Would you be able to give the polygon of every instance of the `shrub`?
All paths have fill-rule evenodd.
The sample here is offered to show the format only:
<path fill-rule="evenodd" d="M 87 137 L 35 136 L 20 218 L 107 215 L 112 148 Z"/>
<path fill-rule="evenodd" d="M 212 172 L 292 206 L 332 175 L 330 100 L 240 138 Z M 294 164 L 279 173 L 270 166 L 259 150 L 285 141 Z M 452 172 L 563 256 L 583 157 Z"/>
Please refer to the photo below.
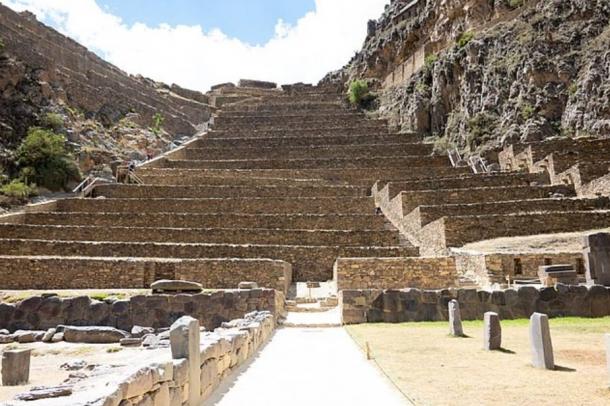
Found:
<path fill-rule="evenodd" d="M 463 48 L 464 47 L 470 42 L 474 39 L 475 35 L 473 31 L 466 31 L 468 32 L 464 32 L 457 38 L 456 42 L 459 48 Z"/>
<path fill-rule="evenodd" d="M 41 128 L 34 127 L 29 130 L 26 138 L 22 143 L 17 151 L 17 163 L 21 170 L 21 175 L 24 182 L 28 184 L 33 183 L 54 191 L 64 189 L 67 184 L 70 180 L 78 180 L 80 176 L 78 169 L 66 148 L 65 144 L 66 140 L 63 136 Z"/>
<path fill-rule="evenodd" d="M 498 125 L 498 121 L 499 119 L 497 115 L 487 112 L 478 112 L 475 116 L 468 120 L 468 135 L 466 141 L 470 151 L 474 151 L 478 147 L 482 145 L 494 137 L 494 132 Z"/>
<path fill-rule="evenodd" d="M 447 136 L 446 136 L 438 138 L 434 141 L 433 152 L 438 155 L 446 155 L 448 152 L 451 146 L 451 144 Z"/>
<path fill-rule="evenodd" d="M 62 129 L 64 125 L 64 119 L 60 114 L 49 112 L 43 117 L 42 122 L 43 127 L 54 130 L 54 131 L 58 131 Z"/>
<path fill-rule="evenodd" d="M 434 54 L 431 54 L 425 57 L 425 65 L 427 68 L 431 68 L 438 60 L 438 56 Z"/>
<path fill-rule="evenodd" d="M 0 52 L 3 52 L 5 48 L 5 45 L 2 39 L 0 37 Z"/>
<path fill-rule="evenodd" d="M 152 132 L 157 135 L 161 132 L 164 122 L 164 118 L 160 113 L 156 113 L 153 117 L 153 124 L 151 128 Z"/>
<path fill-rule="evenodd" d="M 531 118 L 534 114 L 534 108 L 531 104 L 527 103 L 525 103 L 521 105 L 521 114 L 522 118 L 526 121 Z"/>
<path fill-rule="evenodd" d="M 362 105 L 365 100 L 369 94 L 369 90 L 367 82 L 363 80 L 355 80 L 350 83 L 348 94 L 349 102 L 354 105 Z"/>
<path fill-rule="evenodd" d="M 570 95 L 575 95 L 577 93 L 578 89 L 578 85 L 575 83 L 573 83 L 569 86 L 568 91 Z"/>
<path fill-rule="evenodd" d="M 521 7 L 524 3 L 524 1 L 522 0 L 508 0 L 508 4 L 511 8 L 515 9 Z"/>
<path fill-rule="evenodd" d="M 7 184 L 0 187 L 0 193 L 6 196 L 18 199 L 26 199 L 36 194 L 35 187 L 26 184 L 18 180 L 13 180 L 12 182 Z"/>

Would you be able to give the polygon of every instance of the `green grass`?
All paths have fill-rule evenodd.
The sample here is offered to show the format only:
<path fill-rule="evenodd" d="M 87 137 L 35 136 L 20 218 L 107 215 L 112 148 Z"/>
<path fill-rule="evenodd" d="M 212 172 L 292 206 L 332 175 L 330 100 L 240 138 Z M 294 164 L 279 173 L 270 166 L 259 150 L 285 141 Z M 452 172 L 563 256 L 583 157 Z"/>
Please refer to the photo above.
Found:
<path fill-rule="evenodd" d="M 569 331 L 577 331 L 585 333 L 606 333 L 610 332 L 610 316 L 602 318 L 586 318 L 574 317 L 556 318 L 550 319 L 550 325 L 552 329 L 559 329 Z M 374 323 L 357 325 L 348 327 L 361 330 L 388 329 L 402 329 L 406 327 L 413 328 L 431 328 L 448 329 L 448 322 L 444 321 L 425 322 L 389 323 Z M 529 324 L 529 319 L 516 319 L 512 320 L 501 320 L 502 327 L 527 327 Z M 473 321 L 463 321 L 463 325 L 465 329 L 476 329 L 483 328 L 483 320 L 475 320 Z"/>

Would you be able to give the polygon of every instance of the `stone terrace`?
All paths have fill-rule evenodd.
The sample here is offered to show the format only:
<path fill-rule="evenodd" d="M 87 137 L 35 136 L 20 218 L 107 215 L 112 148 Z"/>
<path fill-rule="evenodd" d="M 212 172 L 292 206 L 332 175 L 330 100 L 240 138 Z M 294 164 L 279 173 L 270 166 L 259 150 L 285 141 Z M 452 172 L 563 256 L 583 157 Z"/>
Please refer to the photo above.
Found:
<path fill-rule="evenodd" d="M 334 262 L 340 257 L 418 257 L 418 249 L 405 241 L 394 227 L 375 211 L 376 205 L 369 188 L 381 177 L 417 180 L 433 176 L 444 177 L 464 172 L 452 168 L 446 158 L 431 156 L 432 148 L 414 135 L 390 133 L 384 121 L 367 119 L 361 114 L 345 108 L 340 95 L 330 89 L 312 88 L 286 91 L 234 88 L 217 90 L 214 102 L 221 110 L 211 131 L 185 146 L 139 168 L 137 174 L 145 184 L 110 184 L 97 186 L 90 198 L 70 198 L 27 208 L 24 213 L 5 217 L 0 225 L 0 252 L 10 253 L 10 257 L 0 257 L 0 262 L 19 264 L 8 268 L 12 278 L 3 278 L 2 288 L 47 287 L 96 288 L 143 287 L 158 278 L 185 278 L 197 280 L 210 288 L 235 288 L 239 278 L 286 291 L 290 281 L 325 281 L 332 278 Z M 36 274 L 43 274 L 42 283 L 36 282 Z"/>

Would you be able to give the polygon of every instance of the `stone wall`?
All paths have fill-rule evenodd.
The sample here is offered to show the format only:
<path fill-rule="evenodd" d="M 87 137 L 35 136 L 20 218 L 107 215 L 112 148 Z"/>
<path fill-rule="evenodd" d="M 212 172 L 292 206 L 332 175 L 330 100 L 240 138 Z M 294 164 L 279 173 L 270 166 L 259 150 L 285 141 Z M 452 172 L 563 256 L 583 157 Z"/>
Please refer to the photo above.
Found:
<path fill-rule="evenodd" d="M 495 283 L 503 284 L 507 283 L 506 277 L 510 277 L 511 281 L 519 280 L 538 279 L 538 270 L 540 266 L 556 264 L 570 264 L 583 276 L 585 272 L 583 253 L 472 253 L 454 252 L 458 274 L 467 276 L 477 282 L 478 286 L 488 287 Z"/>
<path fill-rule="evenodd" d="M 179 89 L 180 95 L 173 92 L 168 87 L 144 78 L 131 76 L 103 60 L 76 42 L 39 22 L 29 13 L 17 13 L 4 6 L 0 6 L 0 33 L 7 52 L 40 71 L 41 81 L 47 82 L 47 87 L 65 102 L 69 102 L 71 106 L 99 115 L 125 114 L 131 111 L 139 112 L 139 123 L 144 126 L 151 125 L 153 114 L 160 113 L 165 117 L 164 127 L 169 131 L 185 135 L 193 135 L 198 125 L 207 121 L 210 116 L 210 109 L 205 103 L 205 95 L 191 91 L 187 94 Z"/>
<path fill-rule="evenodd" d="M 450 300 L 459 300 L 462 320 L 482 320 L 485 312 L 493 311 L 498 313 L 501 319 L 527 318 L 535 312 L 547 314 L 551 317 L 564 317 L 568 316 L 585 317 L 601 317 L 610 315 L 610 289 L 602 286 L 570 286 L 558 284 L 555 288 L 544 288 L 539 290 L 533 287 L 524 287 L 499 291 L 478 291 L 474 289 L 452 289 L 431 291 L 415 289 L 397 290 L 344 290 L 339 292 L 339 300 L 343 323 L 350 324 L 377 322 L 448 321 L 447 307 Z"/>
<path fill-rule="evenodd" d="M 0 258 L 0 266 L 3 275 L 0 281 L 0 289 L 18 290 L 23 289 L 104 289 L 147 288 L 154 282 L 161 279 L 186 280 L 201 283 L 205 289 L 235 289 L 241 281 L 254 281 L 261 287 L 276 289 L 287 294 L 292 278 L 292 266 L 287 262 L 261 259 L 205 259 L 197 260 L 162 258 L 153 259 L 139 258 L 103 258 L 17 257 L 5 256 Z"/>
<path fill-rule="evenodd" d="M 218 327 L 224 322 L 241 317 L 246 313 L 254 311 L 270 311 L 276 318 L 284 314 L 284 295 L 280 292 L 270 289 L 257 289 L 253 290 L 231 290 L 211 292 L 192 295 L 165 295 L 135 296 L 130 299 L 118 300 L 110 298 L 100 302 L 87 297 L 62 298 L 48 295 L 31 297 L 16 304 L 0 303 L 0 329 L 7 329 L 12 332 L 19 330 L 45 330 L 62 325 L 89 326 L 107 326 L 129 331 L 135 326 L 161 328 L 168 327 L 184 314 L 194 317 L 209 330 Z"/>
<path fill-rule="evenodd" d="M 334 265 L 334 280 L 337 285 L 337 290 L 366 289 L 396 289 L 406 286 L 429 289 L 450 287 L 455 286 L 458 278 L 454 258 L 450 257 L 427 258 L 414 257 L 410 258 L 338 258 Z"/>
<path fill-rule="evenodd" d="M 242 319 L 233 320 L 212 332 L 195 333 L 188 328 L 185 332 L 189 337 L 170 337 L 172 348 L 150 358 L 145 365 L 139 364 L 133 365 L 128 371 L 118 375 L 109 374 L 109 378 L 102 378 L 98 390 L 76 391 L 71 396 L 62 398 L 63 404 L 128 405 L 159 405 L 164 406 L 197 405 L 205 401 L 230 374 L 254 356 L 257 352 L 272 336 L 275 326 L 275 321 L 273 316 L 264 312 L 248 314 Z M 199 343 L 189 341 L 198 339 Z M 176 328 L 174 324 L 172 331 Z"/>

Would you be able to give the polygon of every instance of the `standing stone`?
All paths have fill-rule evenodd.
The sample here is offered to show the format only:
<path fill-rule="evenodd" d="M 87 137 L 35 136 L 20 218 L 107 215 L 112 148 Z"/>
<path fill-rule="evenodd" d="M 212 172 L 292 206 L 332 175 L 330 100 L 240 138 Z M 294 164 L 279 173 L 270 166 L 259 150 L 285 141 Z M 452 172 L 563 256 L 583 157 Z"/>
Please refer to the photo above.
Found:
<path fill-rule="evenodd" d="M 460 309 L 459 304 L 457 300 L 451 300 L 448 305 L 449 320 L 450 328 L 450 335 L 457 337 L 462 337 L 464 336 L 461 317 Z"/>
<path fill-rule="evenodd" d="M 3 386 L 16 386 L 26 384 L 29 382 L 30 366 L 31 350 L 8 350 L 3 352 L 2 357 L 2 382 Z"/>
<path fill-rule="evenodd" d="M 587 283 L 591 285 L 599 285 L 610 286 L 610 233 L 598 233 L 584 236 L 584 248 L 583 253 L 586 271 L 586 275 Z"/>
<path fill-rule="evenodd" d="M 200 376 L 201 372 L 200 368 L 201 364 L 200 359 L 200 328 L 199 321 L 189 316 L 183 316 L 174 323 L 170 330 L 170 341 L 172 356 L 173 359 L 187 359 L 188 363 L 188 405 L 196 405 L 200 403 L 201 391 L 201 381 Z"/>
<path fill-rule="evenodd" d="M 552 344 L 549 325 L 548 316 L 540 313 L 534 313 L 530 318 L 530 341 L 532 357 L 532 365 L 537 368 L 550 369 L 551 370 L 555 368 Z"/>
<path fill-rule="evenodd" d="M 493 312 L 488 312 L 484 314 L 484 349 L 489 351 L 493 350 L 497 350 L 501 348 L 502 337 L 500 320 L 498 314 Z"/>

